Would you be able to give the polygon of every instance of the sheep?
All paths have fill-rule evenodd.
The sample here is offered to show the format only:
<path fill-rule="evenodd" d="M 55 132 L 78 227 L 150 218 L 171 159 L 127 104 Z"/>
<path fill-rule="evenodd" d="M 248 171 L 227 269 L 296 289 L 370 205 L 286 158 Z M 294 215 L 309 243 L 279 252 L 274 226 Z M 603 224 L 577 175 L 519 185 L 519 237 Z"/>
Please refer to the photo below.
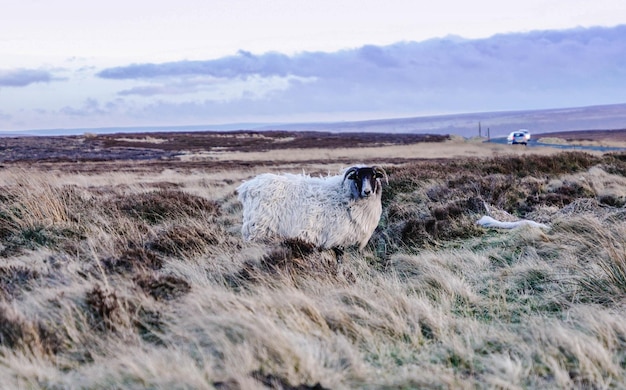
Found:
<path fill-rule="evenodd" d="M 501 210 L 493 208 L 485 202 L 483 202 L 484 208 L 488 214 L 480 218 L 476 223 L 477 225 L 488 228 L 514 229 L 526 225 L 546 230 L 550 230 L 550 226 L 530 220 L 506 221 L 502 221 L 498 219 L 514 219 L 513 216 Z M 492 215 L 497 217 L 493 219 Z"/>
<path fill-rule="evenodd" d="M 340 175 L 324 177 L 312 177 L 308 175 L 285 174 L 279 175 L 267 173 L 259 175 L 241 184 L 237 189 L 238 200 L 243 204 L 243 213 L 242 236 L 249 241 L 268 241 L 284 239 L 298 239 L 314 246 L 320 250 L 333 249 L 339 262 L 344 249 L 351 246 L 358 246 L 359 250 L 363 250 L 378 224 L 382 213 L 381 195 L 382 191 L 381 179 L 388 183 L 387 173 L 379 166 L 353 166 Z"/>
<path fill-rule="evenodd" d="M 484 216 L 475 223 L 481 226 L 488 228 L 492 228 L 513 229 L 526 225 L 543 229 L 547 230 L 550 229 L 550 226 L 530 220 L 521 220 L 510 222 L 504 222 L 500 221 L 488 216 Z"/>

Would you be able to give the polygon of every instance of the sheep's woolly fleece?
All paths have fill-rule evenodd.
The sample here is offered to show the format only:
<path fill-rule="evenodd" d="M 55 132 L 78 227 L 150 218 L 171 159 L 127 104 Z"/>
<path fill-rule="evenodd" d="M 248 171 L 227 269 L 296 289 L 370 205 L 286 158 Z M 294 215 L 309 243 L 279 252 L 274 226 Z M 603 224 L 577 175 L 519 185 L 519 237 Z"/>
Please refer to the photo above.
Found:
<path fill-rule="evenodd" d="M 260 175 L 242 184 L 237 190 L 239 199 L 243 206 L 243 219 L 242 234 L 246 240 L 261 241 L 282 238 L 298 238 L 324 249 L 357 245 L 363 250 L 377 226 L 382 212 L 380 193 L 364 200 L 354 200 L 350 198 L 352 180 L 343 180 L 343 176 L 317 177 L 289 174 L 277 175 L 268 173 Z"/>
<path fill-rule="evenodd" d="M 517 228 L 521 226 L 528 226 L 537 227 L 543 229 L 550 229 L 550 226 L 530 220 L 522 220 L 511 222 L 507 222 L 499 221 L 491 217 L 487 216 L 482 216 L 476 223 L 481 226 L 488 228 L 492 228 L 511 229 Z"/>

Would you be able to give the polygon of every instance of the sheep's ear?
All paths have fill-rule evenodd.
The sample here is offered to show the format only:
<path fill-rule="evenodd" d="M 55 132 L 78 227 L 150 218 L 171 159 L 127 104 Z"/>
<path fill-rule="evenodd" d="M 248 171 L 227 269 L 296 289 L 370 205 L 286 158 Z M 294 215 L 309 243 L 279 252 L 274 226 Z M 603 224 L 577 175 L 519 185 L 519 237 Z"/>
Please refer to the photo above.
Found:
<path fill-rule="evenodd" d="M 378 166 L 373 166 L 372 168 L 375 174 L 375 177 L 378 178 L 384 178 L 386 184 L 389 184 L 388 177 L 386 173 L 382 167 Z"/>
<path fill-rule="evenodd" d="M 353 180 L 358 169 L 357 167 L 351 167 L 345 172 L 344 177 L 342 183 L 347 179 Z"/>

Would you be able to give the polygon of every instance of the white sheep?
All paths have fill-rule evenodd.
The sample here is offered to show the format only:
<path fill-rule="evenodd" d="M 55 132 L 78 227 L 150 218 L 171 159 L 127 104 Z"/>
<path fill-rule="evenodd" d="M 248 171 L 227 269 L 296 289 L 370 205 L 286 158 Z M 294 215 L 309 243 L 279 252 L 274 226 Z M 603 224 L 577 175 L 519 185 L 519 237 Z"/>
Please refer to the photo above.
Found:
<path fill-rule="evenodd" d="M 334 249 L 339 255 L 344 248 L 355 245 L 361 250 L 365 247 L 379 222 L 382 211 L 381 199 L 382 189 L 381 179 L 388 181 L 385 171 L 379 166 L 357 166 L 347 169 L 343 175 L 324 177 L 312 177 L 308 175 L 282 174 L 262 174 L 241 184 L 237 189 L 238 199 L 243 205 L 243 217 L 242 234 L 245 240 L 264 241 L 280 239 L 299 239 L 322 249 Z"/>
<path fill-rule="evenodd" d="M 550 226 L 530 220 L 521 220 L 510 222 L 503 222 L 495 219 L 489 216 L 484 216 L 475 223 L 481 226 L 488 228 L 492 228 L 513 229 L 526 225 L 543 229 L 548 230 L 550 229 Z"/>

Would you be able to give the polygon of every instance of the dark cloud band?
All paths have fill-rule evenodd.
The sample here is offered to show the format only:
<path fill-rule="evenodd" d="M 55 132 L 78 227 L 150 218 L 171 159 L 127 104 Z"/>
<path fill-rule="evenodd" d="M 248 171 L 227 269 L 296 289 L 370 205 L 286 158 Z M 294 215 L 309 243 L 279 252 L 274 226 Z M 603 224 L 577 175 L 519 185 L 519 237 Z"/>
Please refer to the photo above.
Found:
<path fill-rule="evenodd" d="M 46 71 L 41 70 L 23 69 L 15 69 L 13 70 L 0 70 L 0 87 L 23 87 L 35 83 L 49 82 L 53 80 L 52 74 Z"/>
<path fill-rule="evenodd" d="M 321 52 L 304 52 L 289 56 L 275 52 L 256 55 L 242 50 L 235 55 L 204 61 L 182 61 L 157 64 L 148 63 L 109 68 L 98 73 L 99 77 L 107 79 L 145 79 L 195 76 L 199 75 L 220 78 L 245 78 L 253 75 L 263 77 L 280 76 L 315 77 L 321 79 L 339 79 L 362 83 L 409 84 L 415 86 L 456 84 L 469 86 L 488 81 L 516 84 L 521 80 L 524 85 L 529 81 L 551 82 L 565 75 L 582 77 L 597 74 L 606 78 L 613 75 L 622 77 L 626 63 L 626 25 L 613 28 L 597 28 L 496 35 L 487 39 L 469 40 L 451 37 L 419 42 L 405 42 L 384 46 L 367 45 L 360 48 L 329 53 Z"/>

